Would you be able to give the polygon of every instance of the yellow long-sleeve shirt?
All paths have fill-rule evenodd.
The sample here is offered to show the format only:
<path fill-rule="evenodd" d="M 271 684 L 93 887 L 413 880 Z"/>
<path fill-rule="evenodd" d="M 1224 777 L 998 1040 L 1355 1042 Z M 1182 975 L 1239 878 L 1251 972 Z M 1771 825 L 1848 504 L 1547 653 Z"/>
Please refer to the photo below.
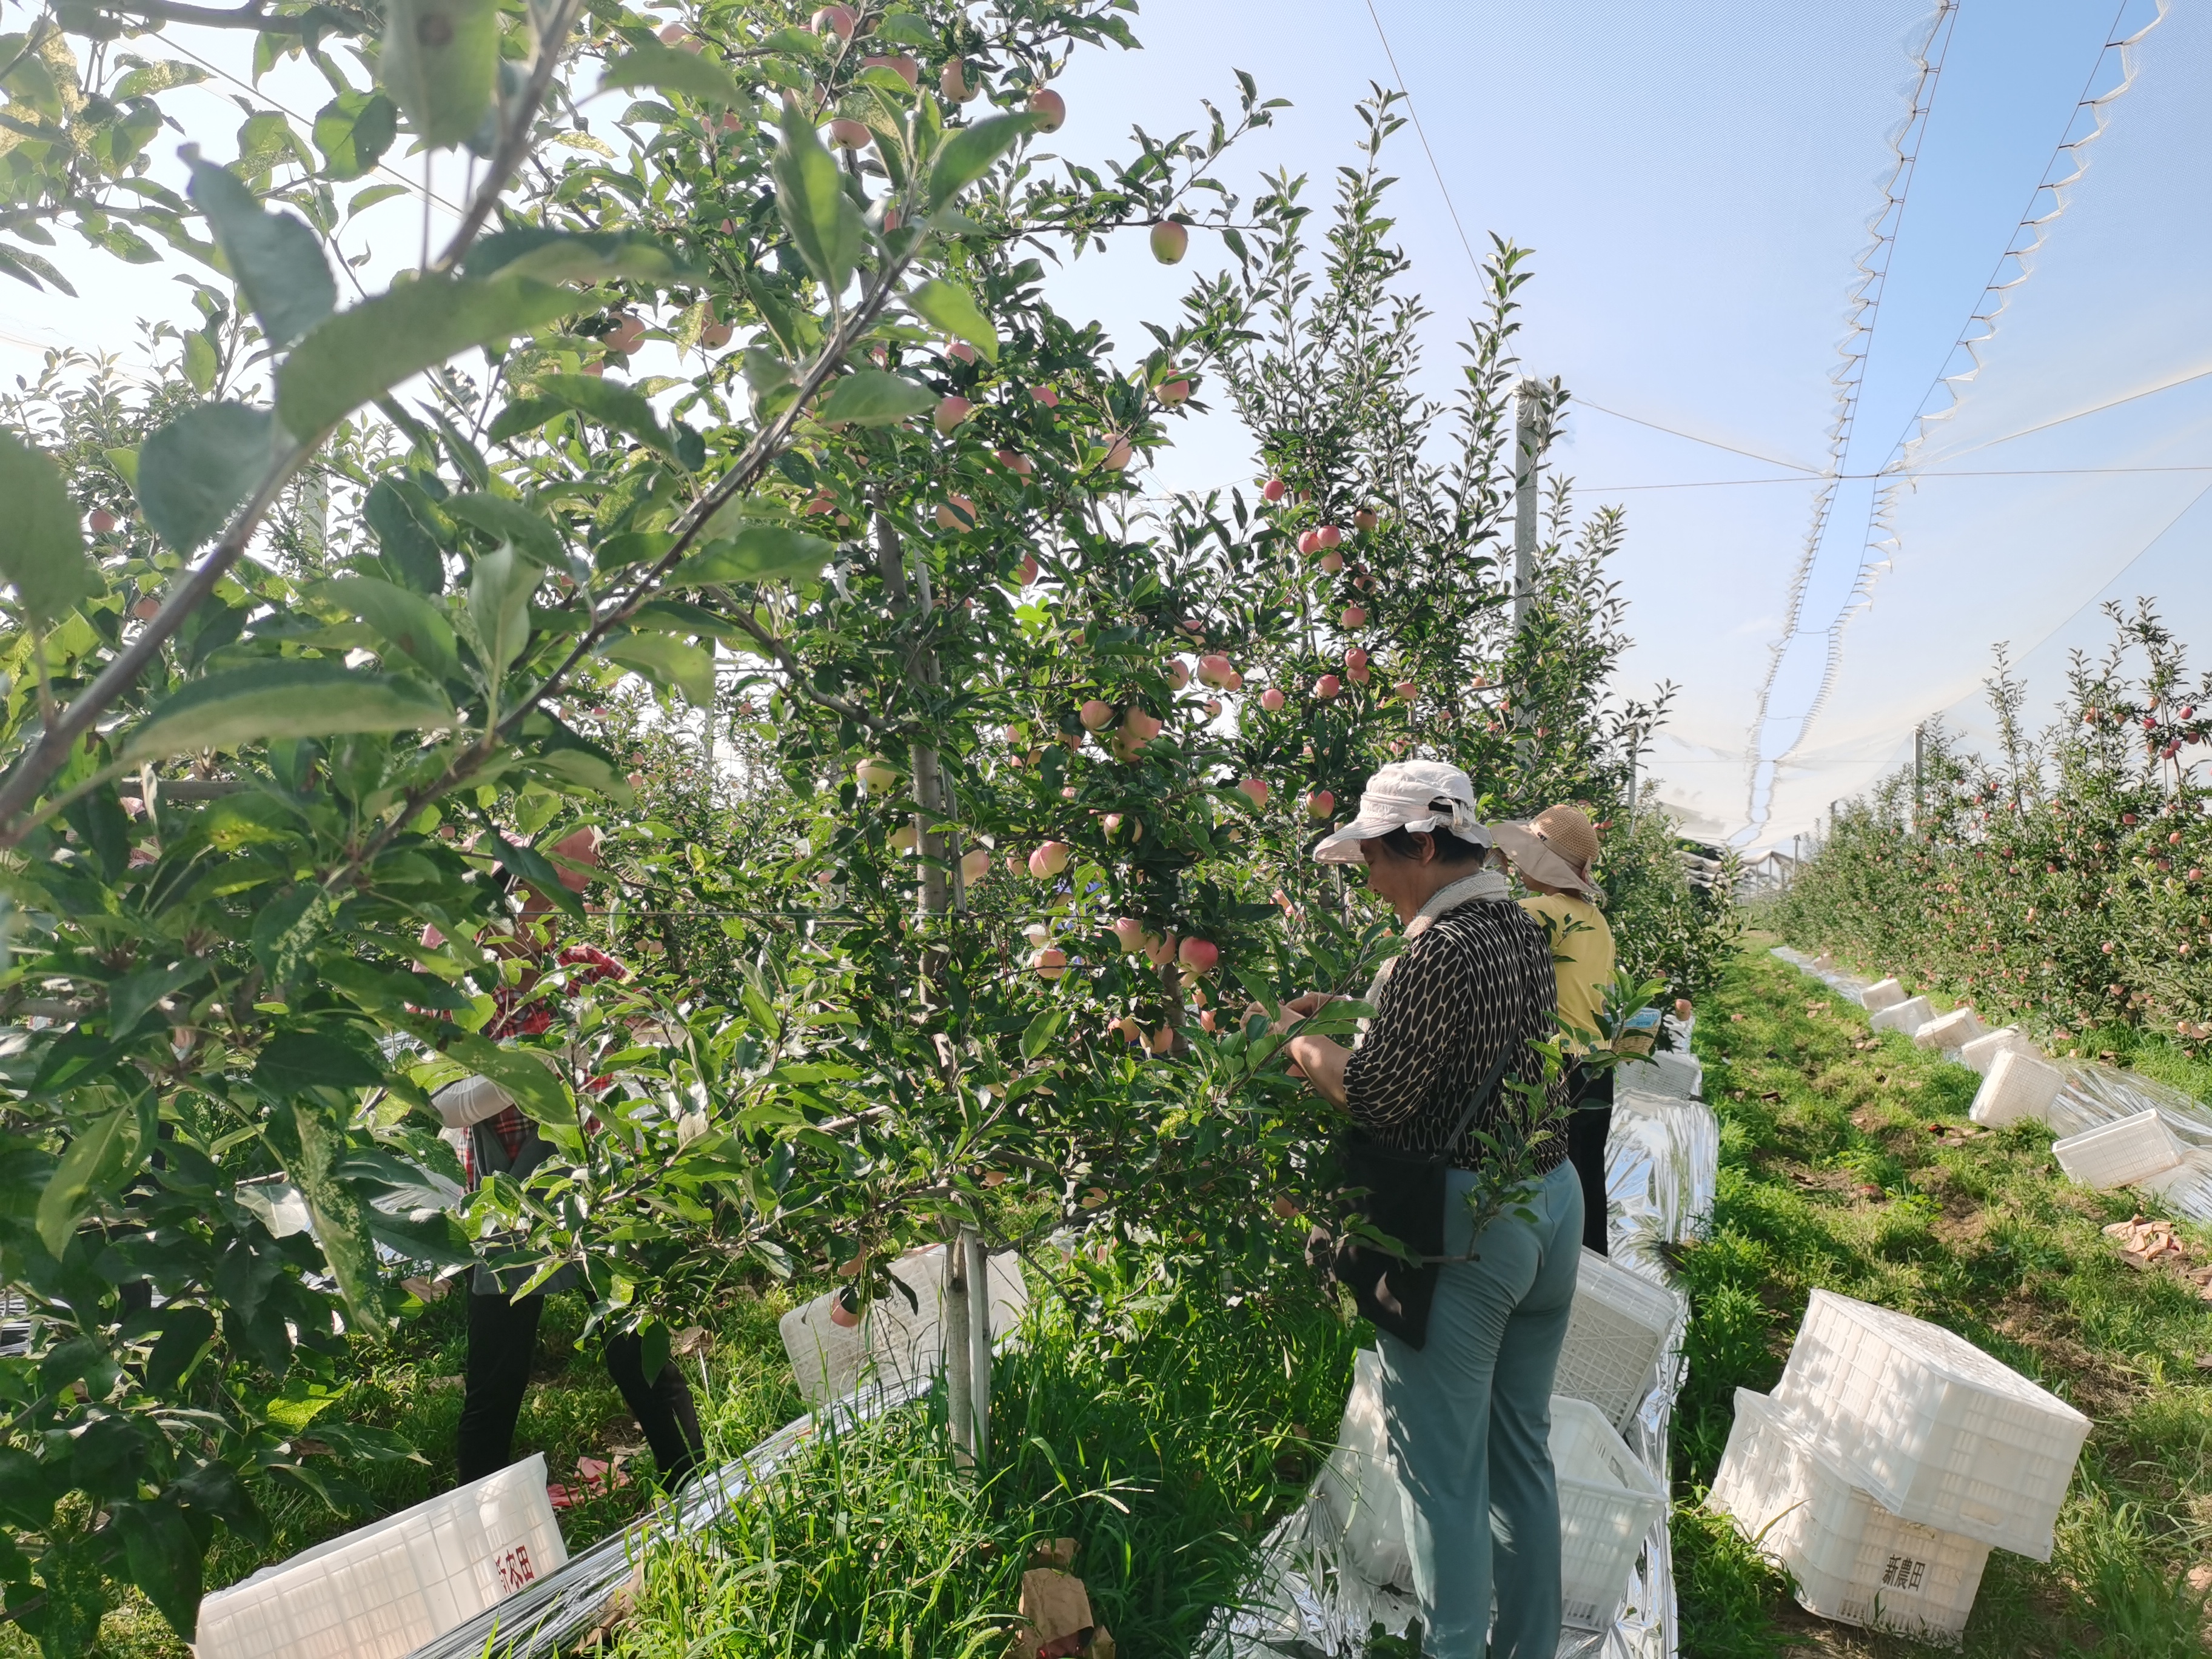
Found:
<path fill-rule="evenodd" d="M 1542 925 L 1552 945 L 1559 1016 L 1563 1025 L 1598 1032 L 1605 992 L 1615 972 L 1615 943 L 1602 913 L 1588 902 L 1564 895 L 1547 894 L 1523 898 L 1519 903 Z M 1572 1042 L 1570 1046 L 1578 1051 L 1587 1045 Z"/>

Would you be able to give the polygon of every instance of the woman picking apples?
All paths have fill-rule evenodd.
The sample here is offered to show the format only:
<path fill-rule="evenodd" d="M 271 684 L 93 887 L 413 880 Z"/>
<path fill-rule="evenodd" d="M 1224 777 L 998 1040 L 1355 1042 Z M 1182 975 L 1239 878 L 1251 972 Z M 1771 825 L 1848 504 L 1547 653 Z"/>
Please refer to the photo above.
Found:
<path fill-rule="evenodd" d="M 1493 837 L 1533 896 L 1521 902 L 1541 924 L 1552 945 L 1563 1040 L 1577 1054 L 1605 1045 L 1599 1036 L 1606 989 L 1614 976 L 1616 954 L 1613 937 L 1597 904 L 1604 896 L 1589 876 L 1599 849 L 1598 833 L 1584 814 L 1571 805 L 1554 805 L 1528 823 L 1493 825 Z M 1607 1253 L 1605 1157 L 1612 1116 L 1614 1080 L 1611 1070 L 1576 1065 L 1570 1077 L 1574 1109 L 1567 1128 L 1568 1156 L 1580 1179 L 1584 1205 L 1583 1244 L 1601 1255 Z"/>
<path fill-rule="evenodd" d="M 1371 1224 L 1419 1253 L 1413 1261 L 1343 1239 L 1331 1248 L 1332 1265 L 1378 1327 L 1382 1401 L 1395 1461 L 1407 1498 L 1408 1550 L 1430 1654 L 1439 1659 L 1549 1659 L 1559 1642 L 1562 1613 L 1558 1492 L 1548 1447 L 1549 1401 L 1577 1282 L 1583 1197 L 1561 1139 L 1534 1127 L 1516 1083 L 1559 1106 L 1535 1045 L 1553 1035 L 1556 994 L 1550 946 L 1535 919 L 1511 901 L 1504 875 L 1483 866 L 1492 844 L 1466 774 L 1447 764 L 1414 761 L 1384 766 L 1367 781 L 1356 819 L 1315 848 L 1321 861 L 1366 863 L 1370 888 L 1389 902 L 1406 927 L 1407 946 L 1368 993 L 1376 1012 L 1352 1050 L 1312 1032 L 1291 1035 L 1286 1051 L 1319 1092 L 1346 1110 L 1356 1127 L 1341 1150 L 1348 1190 Z M 1517 1142 L 1538 1178 L 1478 1235 L 1471 1203 L 1486 1162 Z M 1287 1033 L 1332 998 L 1311 993 L 1290 1003 L 1276 1028 Z"/>

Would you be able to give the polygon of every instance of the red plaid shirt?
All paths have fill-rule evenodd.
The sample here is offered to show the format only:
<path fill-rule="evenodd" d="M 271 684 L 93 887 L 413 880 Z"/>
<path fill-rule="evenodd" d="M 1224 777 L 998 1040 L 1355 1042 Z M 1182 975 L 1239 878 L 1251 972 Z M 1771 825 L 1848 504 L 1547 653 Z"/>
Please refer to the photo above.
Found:
<path fill-rule="evenodd" d="M 484 1033 L 495 1041 L 542 1035 L 555 1024 L 555 1011 L 547 1000 L 531 996 L 545 968 L 526 973 L 522 981 L 512 986 L 502 983 L 493 992 L 497 1012 Z M 551 968 L 579 970 L 571 975 L 571 983 L 590 983 L 626 977 L 623 969 L 611 957 L 592 945 L 577 945 L 565 947 L 552 959 Z M 529 1119 L 512 1105 L 490 1119 L 486 1126 L 496 1134 L 510 1161 L 517 1155 L 532 1127 Z M 478 1184 L 471 1139 L 464 1144 L 463 1162 L 471 1191 Z"/>

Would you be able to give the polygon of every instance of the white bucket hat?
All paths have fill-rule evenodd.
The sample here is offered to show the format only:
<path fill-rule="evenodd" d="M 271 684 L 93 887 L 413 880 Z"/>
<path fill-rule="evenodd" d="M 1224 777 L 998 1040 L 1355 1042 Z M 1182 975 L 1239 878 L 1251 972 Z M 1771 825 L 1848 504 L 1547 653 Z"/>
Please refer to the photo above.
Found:
<path fill-rule="evenodd" d="M 1419 761 L 1386 764 L 1367 781 L 1354 821 L 1325 837 L 1314 849 L 1313 857 L 1322 862 L 1358 863 L 1364 860 L 1358 844 L 1401 828 L 1422 834 L 1448 830 L 1461 840 L 1487 851 L 1492 841 L 1477 811 L 1472 781 L 1462 769 L 1442 763 Z"/>

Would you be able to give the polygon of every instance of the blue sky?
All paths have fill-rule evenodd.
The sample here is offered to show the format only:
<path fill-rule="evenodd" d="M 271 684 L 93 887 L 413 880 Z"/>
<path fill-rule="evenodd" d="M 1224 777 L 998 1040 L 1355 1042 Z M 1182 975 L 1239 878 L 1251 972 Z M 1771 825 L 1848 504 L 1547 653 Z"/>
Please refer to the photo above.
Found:
<path fill-rule="evenodd" d="M 1235 155 L 1223 176 L 1248 195 L 1263 171 L 1307 173 L 1318 200 L 1353 151 L 1355 100 L 1403 76 L 1435 164 L 1412 129 L 1393 142 L 1399 227 L 1430 309 L 1432 384 L 1444 392 L 1476 280 L 1446 199 L 1479 252 L 1493 230 L 1536 249 L 1521 344 L 1529 370 L 1563 376 L 1579 400 L 1557 456 L 1588 506 L 1624 503 L 1631 536 L 1618 570 L 1632 605 L 1628 690 L 1672 679 L 1680 697 L 1654 769 L 1686 823 L 1759 847 L 1786 840 L 1909 752 L 1913 723 L 1943 712 L 1972 732 L 1990 645 L 2005 639 L 2028 657 L 2039 708 L 2054 696 L 2068 647 L 2098 637 L 2097 597 L 2160 594 L 2186 636 L 2212 636 L 2212 599 L 2200 576 L 2212 504 L 2197 505 L 2212 471 L 2054 471 L 2057 469 L 2212 467 L 2212 0 L 1966 0 L 1943 15 L 1920 0 L 1841 0 L 1762 9 L 1601 4 L 1515 6 L 1352 0 L 1174 0 L 1138 15 L 1142 53 L 1086 52 L 1061 82 L 1071 111 L 1056 147 L 1085 161 L 1119 150 L 1132 124 L 1161 134 L 1198 125 L 1201 97 L 1233 104 L 1237 68 L 1294 106 Z M 1227 258 L 1204 234 L 1178 269 L 1153 263 L 1136 231 L 1055 278 L 1054 301 L 1136 349 L 1143 318 L 1171 316 L 1190 277 Z M 37 343 L 125 345 L 118 319 L 180 305 L 184 295 L 80 257 L 81 303 L 17 294 L 0 311 L 0 366 L 20 372 Z M 1854 285 L 1902 144 L 1915 158 L 1883 264 L 1843 473 L 1874 473 L 1905 459 L 1920 476 L 1877 517 L 1871 479 L 1825 481 Z M 1194 419 L 1155 480 L 1164 488 L 1218 486 L 1250 476 L 1249 446 L 1229 418 Z M 2020 224 L 2057 205 L 2042 185 L 2062 143 L 2096 131 L 2057 170 L 2087 165 L 2024 265 Z M 392 203 L 368 226 L 379 263 L 412 253 L 412 209 Z M 224 156 L 240 114 L 218 87 L 204 94 L 209 153 Z M 1792 631 L 1788 603 L 1824 491 L 1833 489 Z M 1992 277 L 2009 286 L 1977 369 L 1956 343 L 1984 331 Z M 1908 128 L 1923 44 L 1942 60 L 1923 121 Z M 2134 83 L 2095 111 L 2080 105 L 2133 71 Z M 238 44 L 177 35 L 220 62 Z M 2157 23 L 2130 54 L 2106 45 Z"/>

